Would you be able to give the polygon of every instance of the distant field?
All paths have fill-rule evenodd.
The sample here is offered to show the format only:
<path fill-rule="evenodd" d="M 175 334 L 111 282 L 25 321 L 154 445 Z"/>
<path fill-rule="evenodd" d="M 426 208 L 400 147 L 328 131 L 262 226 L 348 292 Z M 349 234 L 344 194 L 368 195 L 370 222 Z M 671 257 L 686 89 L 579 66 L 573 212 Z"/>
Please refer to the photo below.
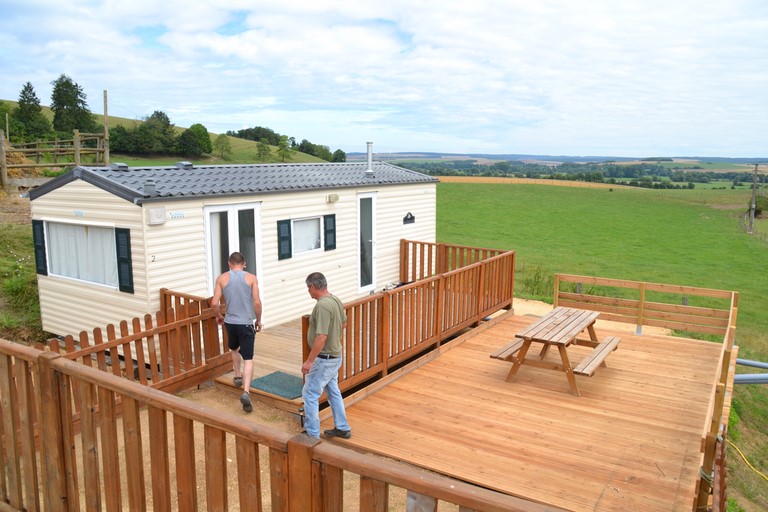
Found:
<path fill-rule="evenodd" d="M 575 188 L 597 188 L 601 189 L 624 188 L 631 188 L 624 185 L 618 185 L 565 180 L 536 179 L 528 178 L 484 177 L 460 176 L 437 176 L 440 182 L 447 183 L 473 183 L 496 184 L 524 184 L 551 185 Z"/>
<path fill-rule="evenodd" d="M 665 167 L 671 169 L 678 169 L 694 171 L 696 170 L 718 172 L 729 172 L 733 171 L 740 172 L 750 172 L 754 169 L 754 165 L 748 164 L 742 164 L 722 162 L 712 162 L 682 159 L 677 159 L 671 162 L 667 161 L 637 161 L 615 162 L 620 165 L 629 164 L 639 164 L 648 163 Z"/>

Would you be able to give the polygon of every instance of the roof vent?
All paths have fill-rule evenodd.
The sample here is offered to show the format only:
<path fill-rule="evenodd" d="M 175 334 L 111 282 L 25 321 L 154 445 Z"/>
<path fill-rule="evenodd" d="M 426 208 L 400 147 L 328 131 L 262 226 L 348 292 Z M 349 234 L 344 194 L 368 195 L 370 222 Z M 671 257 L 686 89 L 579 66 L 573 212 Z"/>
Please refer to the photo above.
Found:
<path fill-rule="evenodd" d="M 147 197 L 155 196 L 156 194 L 156 184 L 153 180 L 149 179 L 144 182 L 143 189 L 144 196 Z"/>
<path fill-rule="evenodd" d="M 372 148 L 373 142 L 367 142 L 367 166 L 366 175 L 371 176 L 372 176 L 373 172 L 372 165 Z"/>
<path fill-rule="evenodd" d="M 120 162 L 114 162 L 110 164 L 110 170 L 128 171 L 128 165 L 124 163 Z"/>
<path fill-rule="evenodd" d="M 193 168 L 193 164 L 191 162 L 187 161 L 178 161 L 180 162 L 176 162 L 176 167 L 182 169 L 188 170 Z"/>

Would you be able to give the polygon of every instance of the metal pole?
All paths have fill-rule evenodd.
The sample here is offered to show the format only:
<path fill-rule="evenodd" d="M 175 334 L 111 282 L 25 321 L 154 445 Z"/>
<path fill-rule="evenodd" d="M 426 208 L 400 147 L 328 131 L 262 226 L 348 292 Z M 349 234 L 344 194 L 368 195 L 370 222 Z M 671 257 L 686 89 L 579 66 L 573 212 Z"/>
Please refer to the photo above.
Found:
<path fill-rule="evenodd" d="M 104 114 L 104 127 L 103 150 L 103 163 L 107 168 L 110 164 L 110 152 L 109 139 L 108 116 L 108 109 L 107 90 L 103 90 Z"/>
<path fill-rule="evenodd" d="M 768 374 L 738 374 L 734 376 L 734 384 L 768 384 Z"/>
<path fill-rule="evenodd" d="M 742 365 L 747 366 L 759 368 L 768 369 L 768 363 L 764 362 L 737 358 L 736 362 L 738 365 Z"/>
<path fill-rule="evenodd" d="M 754 221 L 756 206 L 757 177 L 758 164 L 755 164 L 755 167 L 753 175 L 752 194 L 751 206 L 750 210 L 749 229 L 748 233 L 752 234 L 753 232 Z"/>

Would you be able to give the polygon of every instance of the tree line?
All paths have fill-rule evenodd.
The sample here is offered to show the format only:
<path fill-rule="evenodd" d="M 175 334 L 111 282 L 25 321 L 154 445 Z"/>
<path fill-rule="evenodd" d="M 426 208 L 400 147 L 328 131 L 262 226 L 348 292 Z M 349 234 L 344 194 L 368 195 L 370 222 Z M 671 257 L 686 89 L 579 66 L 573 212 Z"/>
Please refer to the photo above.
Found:
<path fill-rule="evenodd" d="M 339 149 L 331 153 L 329 146 L 312 143 L 304 138 L 300 143 L 296 143 L 295 137 L 290 137 L 282 135 L 266 127 L 255 126 L 251 128 L 246 128 L 235 131 L 230 130 L 226 132 L 227 135 L 261 143 L 266 143 L 275 146 L 279 146 L 281 138 L 285 137 L 291 149 L 332 162 L 346 162 L 346 154 L 343 150 Z"/>
<path fill-rule="evenodd" d="M 558 164 L 527 163 L 520 161 L 500 161 L 491 165 L 477 164 L 475 160 L 453 160 L 442 162 L 396 162 L 400 166 L 432 175 L 457 176 L 506 177 L 563 180 L 616 184 L 621 184 L 646 188 L 675 189 L 694 189 L 696 183 L 707 183 L 717 180 L 731 180 L 734 186 L 739 186 L 743 183 L 751 184 L 752 176 L 751 172 L 741 172 L 735 171 L 719 172 L 696 170 L 673 169 L 650 162 L 635 164 L 600 163 L 595 162 L 581 163 L 566 162 Z"/>
<path fill-rule="evenodd" d="M 290 160 L 293 151 L 300 151 L 327 161 L 346 162 L 346 154 L 340 149 L 332 153 L 328 147 L 303 140 L 297 144 L 294 137 L 279 134 L 268 128 L 254 127 L 219 135 L 213 140 L 204 124 L 197 123 L 182 131 L 175 128 L 167 114 L 161 111 L 155 111 L 134 126 L 126 127 L 121 124 L 109 129 L 110 151 L 116 153 L 151 156 L 156 155 L 178 155 L 188 157 L 199 157 L 213 153 L 224 159 L 233 151 L 228 136 L 257 141 L 257 157 L 264 162 L 271 158 L 271 146 L 277 146 L 277 155 L 283 161 Z M 51 83 L 53 87 L 50 108 L 53 113 L 53 123 L 45 114 L 32 84 L 28 81 L 22 88 L 15 109 L 0 100 L 0 115 L 8 114 L 8 138 L 13 143 L 44 141 L 70 138 L 73 130 L 77 129 L 84 133 L 103 132 L 103 125 L 98 123 L 88 108 L 87 97 L 82 87 L 63 73 Z"/>
<path fill-rule="evenodd" d="M 51 83 L 53 87 L 50 107 L 53 113 L 53 123 L 46 117 L 33 86 L 29 81 L 22 87 L 16 108 L 14 109 L 0 101 L 0 114 L 9 114 L 8 121 L 11 142 L 24 142 L 71 137 L 72 131 L 76 129 L 88 133 L 103 129 L 95 121 L 89 110 L 83 89 L 66 75 L 63 74 Z"/>

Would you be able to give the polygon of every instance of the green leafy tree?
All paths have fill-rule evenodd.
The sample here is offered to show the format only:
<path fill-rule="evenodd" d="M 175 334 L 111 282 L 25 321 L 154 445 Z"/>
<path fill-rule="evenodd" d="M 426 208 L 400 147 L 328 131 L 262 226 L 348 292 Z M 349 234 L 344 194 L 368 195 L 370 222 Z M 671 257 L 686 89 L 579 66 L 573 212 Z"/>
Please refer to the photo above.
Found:
<path fill-rule="evenodd" d="M 116 153 L 135 153 L 136 151 L 135 145 L 136 141 L 136 129 L 129 129 L 122 125 L 118 125 L 109 129 L 110 139 L 109 143 L 110 147 L 110 150 Z"/>
<path fill-rule="evenodd" d="M 88 108 L 85 91 L 67 75 L 63 74 L 52 82 L 53 88 L 51 99 L 51 108 L 54 113 L 53 128 L 60 132 L 70 132 L 75 129 L 85 132 L 93 132 L 96 128 L 96 124 Z"/>
<path fill-rule="evenodd" d="M 347 158 L 346 154 L 342 149 L 338 149 L 333 153 L 333 157 L 332 161 L 335 162 L 346 162 Z"/>
<path fill-rule="evenodd" d="M 186 129 L 179 137 L 177 143 L 179 153 L 186 156 L 197 157 L 201 156 L 204 152 L 199 139 L 195 133 L 189 129 Z"/>
<path fill-rule="evenodd" d="M 222 159 L 227 159 L 232 152 L 233 151 L 231 142 L 229 138 L 226 134 L 219 134 L 213 143 L 212 150 L 217 154 L 219 154 Z"/>
<path fill-rule="evenodd" d="M 147 154 L 149 153 L 172 154 L 176 152 L 176 147 L 177 139 L 174 128 L 166 114 L 161 111 L 156 111 L 145 119 L 143 123 L 139 125 L 136 132 L 135 148 L 135 152 Z"/>
<path fill-rule="evenodd" d="M 315 149 L 314 155 L 324 160 L 329 162 L 333 160 L 333 157 L 328 146 L 316 144 L 314 145 Z"/>
<path fill-rule="evenodd" d="M 270 156 L 271 154 L 271 148 L 267 139 L 263 137 L 257 144 L 257 152 L 258 158 L 265 163 Z"/>
<path fill-rule="evenodd" d="M 194 134 L 198 141 L 199 147 L 203 154 L 211 154 L 212 150 L 212 145 L 210 135 L 206 127 L 203 124 L 195 123 L 186 130 Z"/>
<path fill-rule="evenodd" d="M 284 135 L 280 137 L 278 146 L 277 153 L 282 162 L 286 162 L 286 159 L 290 160 L 293 151 L 289 144 L 288 136 Z"/>
<path fill-rule="evenodd" d="M 5 138 L 13 142 L 23 142 L 25 129 L 24 125 L 17 121 L 12 114 L 13 109 L 10 105 L 0 100 L 0 120 L 2 120 L 2 126 L 0 126 L 4 133 L 6 130 L 5 124 L 6 114 L 8 115 L 8 133 L 5 133 Z"/>
<path fill-rule="evenodd" d="M 43 138 L 50 134 L 52 127 L 50 122 L 43 113 L 39 100 L 31 83 L 27 82 L 23 87 L 20 93 L 18 101 L 18 105 L 13 114 L 14 118 L 23 126 L 24 134 L 28 140 L 39 138 Z"/>

